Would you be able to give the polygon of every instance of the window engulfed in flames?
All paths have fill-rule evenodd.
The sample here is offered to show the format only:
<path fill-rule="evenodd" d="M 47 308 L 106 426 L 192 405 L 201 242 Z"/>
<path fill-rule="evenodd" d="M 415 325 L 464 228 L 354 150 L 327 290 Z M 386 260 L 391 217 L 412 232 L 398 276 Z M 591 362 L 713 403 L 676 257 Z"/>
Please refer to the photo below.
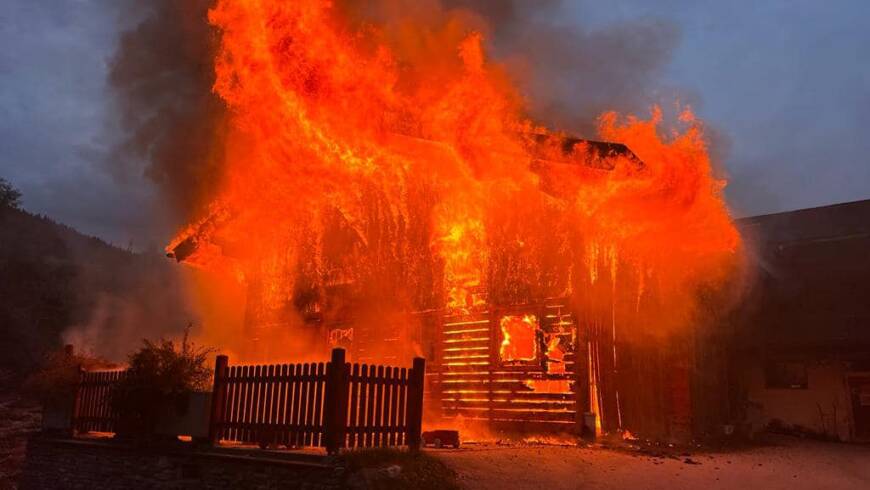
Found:
<path fill-rule="evenodd" d="M 540 329 L 540 325 L 536 315 L 507 315 L 500 318 L 500 327 L 502 335 L 502 340 L 500 348 L 500 359 L 504 362 L 513 362 L 520 361 L 525 362 L 538 360 L 538 337 Z"/>

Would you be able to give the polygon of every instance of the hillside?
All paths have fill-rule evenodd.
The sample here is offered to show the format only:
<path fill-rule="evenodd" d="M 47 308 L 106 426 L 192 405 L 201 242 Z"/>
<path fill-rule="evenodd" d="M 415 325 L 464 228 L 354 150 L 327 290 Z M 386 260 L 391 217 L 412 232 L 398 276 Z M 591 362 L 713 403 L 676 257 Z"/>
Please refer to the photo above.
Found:
<path fill-rule="evenodd" d="M 66 341 L 105 357 L 120 360 L 144 336 L 152 337 L 180 330 L 193 318 L 185 304 L 179 269 L 157 252 L 141 254 L 121 249 L 44 217 L 6 206 L 0 206 L 0 333 L 0 368 L 21 374 L 36 365 L 48 349 L 58 348 Z"/>

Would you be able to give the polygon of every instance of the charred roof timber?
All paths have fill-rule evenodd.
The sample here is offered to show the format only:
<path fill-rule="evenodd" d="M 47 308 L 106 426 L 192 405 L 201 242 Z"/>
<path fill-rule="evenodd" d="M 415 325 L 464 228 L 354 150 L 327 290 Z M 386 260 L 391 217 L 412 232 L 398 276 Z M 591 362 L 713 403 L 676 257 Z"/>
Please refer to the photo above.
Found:
<path fill-rule="evenodd" d="M 195 235 L 192 235 L 179 243 L 165 255 L 170 258 L 175 260 L 178 262 L 182 262 L 196 251 L 198 241 Z"/>
<path fill-rule="evenodd" d="M 526 135 L 531 141 L 531 152 L 540 159 L 560 163 L 573 163 L 582 164 L 590 167 L 608 170 L 614 170 L 617 159 L 623 159 L 629 162 L 636 168 L 641 168 L 645 165 L 627 146 L 621 143 L 590 140 L 573 137 L 561 137 L 535 133 Z M 554 150 L 562 154 L 554 157 Z"/>

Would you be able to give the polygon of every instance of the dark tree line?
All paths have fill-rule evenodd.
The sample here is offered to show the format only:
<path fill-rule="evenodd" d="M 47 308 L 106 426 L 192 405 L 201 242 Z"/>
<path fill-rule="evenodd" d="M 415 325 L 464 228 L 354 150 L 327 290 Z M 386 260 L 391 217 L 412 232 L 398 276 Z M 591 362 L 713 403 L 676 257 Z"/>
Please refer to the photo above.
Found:
<path fill-rule="evenodd" d="M 146 337 L 181 331 L 192 319 L 184 303 L 178 268 L 156 252 L 141 254 L 115 247 L 97 238 L 86 236 L 69 227 L 20 209 L 21 193 L 5 180 L 0 178 L 0 367 L 23 373 L 41 363 L 46 353 L 62 347 L 65 332 L 82 330 L 82 338 L 89 337 L 94 354 L 112 359 L 121 360 Z"/>

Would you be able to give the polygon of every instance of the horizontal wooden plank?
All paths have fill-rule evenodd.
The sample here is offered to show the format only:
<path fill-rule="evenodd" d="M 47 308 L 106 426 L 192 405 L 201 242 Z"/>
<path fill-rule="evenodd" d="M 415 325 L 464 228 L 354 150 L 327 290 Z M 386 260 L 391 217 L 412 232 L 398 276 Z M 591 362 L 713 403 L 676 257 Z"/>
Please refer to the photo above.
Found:
<path fill-rule="evenodd" d="M 573 401 L 555 401 L 551 400 L 547 401 L 529 400 L 524 401 L 514 400 L 509 400 L 497 397 L 493 397 L 492 401 L 485 399 L 473 399 L 465 397 L 461 398 L 442 398 L 442 407 L 447 408 L 482 408 L 505 409 L 550 410 L 568 410 L 572 412 L 576 412 L 576 403 Z"/>
<path fill-rule="evenodd" d="M 463 369 L 461 370 L 446 370 L 439 373 L 440 377 L 444 380 L 466 379 L 471 380 L 485 379 L 514 380 L 569 380 L 573 379 L 573 373 L 569 373 L 546 375 L 538 371 L 491 371 L 484 369 Z"/>
<path fill-rule="evenodd" d="M 446 415 L 461 415 L 471 417 L 475 417 L 486 418 L 496 420 L 535 421 L 551 421 L 568 422 L 573 423 L 576 417 L 576 413 L 572 411 L 542 411 L 520 410 L 492 410 L 484 409 L 480 410 L 465 408 L 456 408 L 454 409 L 442 409 Z"/>
<path fill-rule="evenodd" d="M 461 363 L 457 363 L 441 364 L 439 367 L 439 371 L 443 373 L 480 373 L 484 372 L 488 373 L 491 368 L 490 363 L 483 361 L 475 361 L 477 362 Z"/>
<path fill-rule="evenodd" d="M 576 393 L 544 393 L 527 390 L 528 391 L 509 391 L 496 389 L 492 393 L 494 397 L 520 401 L 531 400 L 571 401 L 576 399 Z M 455 390 L 446 388 L 441 392 L 441 396 L 445 398 L 472 397 L 489 396 L 488 385 L 478 390 Z"/>
<path fill-rule="evenodd" d="M 495 420 L 491 421 L 484 418 L 479 418 L 462 416 L 461 420 L 464 421 L 472 420 L 484 422 L 495 431 L 533 436 L 550 435 L 576 435 L 577 427 L 576 422 L 572 421 L 522 421 L 520 422 L 508 420 L 504 421 L 500 420 Z M 454 419 L 454 416 L 444 416 L 445 423 L 448 424 Z"/>
<path fill-rule="evenodd" d="M 490 339 L 486 336 L 475 336 L 473 337 L 463 337 L 453 338 L 443 341 L 441 346 L 443 352 L 454 352 L 472 348 L 477 348 L 480 350 L 485 347 L 488 351 L 490 343 Z"/>

